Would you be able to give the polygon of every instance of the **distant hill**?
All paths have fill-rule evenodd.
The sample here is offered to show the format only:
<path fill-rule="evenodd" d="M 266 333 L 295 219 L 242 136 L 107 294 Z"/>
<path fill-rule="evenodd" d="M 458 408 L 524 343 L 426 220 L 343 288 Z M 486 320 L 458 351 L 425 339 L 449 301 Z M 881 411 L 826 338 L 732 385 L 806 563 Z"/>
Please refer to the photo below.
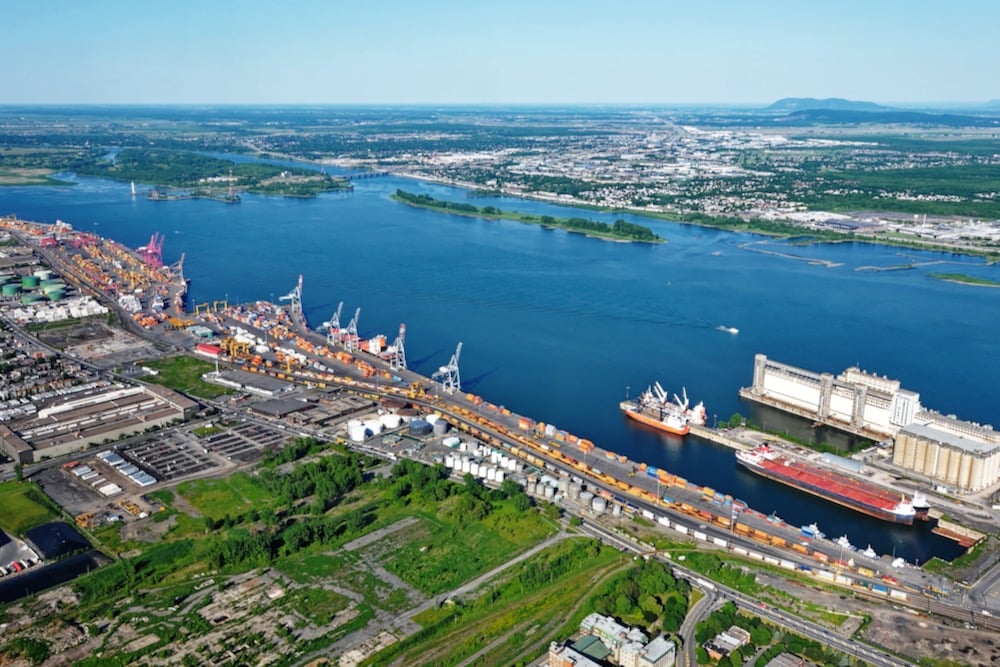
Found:
<path fill-rule="evenodd" d="M 792 113 L 801 111 L 818 109 L 844 111 L 866 111 L 870 112 L 891 110 L 891 108 L 867 101 L 854 101 L 841 98 L 828 98 L 824 99 L 810 98 L 783 98 L 768 106 L 766 111 L 776 113 Z"/>
<path fill-rule="evenodd" d="M 948 113 L 930 113 L 919 111 L 908 111 L 887 109 L 883 111 L 872 111 L 809 109 L 790 113 L 782 117 L 773 119 L 774 125 L 823 124 L 847 124 L 882 123 L 914 124 L 932 126 L 969 127 L 1000 127 L 1000 118 L 989 115 L 978 116 Z"/>

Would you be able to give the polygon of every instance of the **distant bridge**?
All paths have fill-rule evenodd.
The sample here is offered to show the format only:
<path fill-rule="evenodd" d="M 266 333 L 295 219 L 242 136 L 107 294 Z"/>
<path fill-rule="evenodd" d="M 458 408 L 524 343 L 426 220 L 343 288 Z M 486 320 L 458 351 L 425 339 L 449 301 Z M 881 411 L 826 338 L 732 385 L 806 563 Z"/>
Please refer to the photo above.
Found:
<path fill-rule="evenodd" d="M 353 174 L 346 175 L 340 177 L 349 181 L 372 178 L 391 176 L 390 172 L 386 171 L 381 171 L 377 172 L 360 172 Z"/>

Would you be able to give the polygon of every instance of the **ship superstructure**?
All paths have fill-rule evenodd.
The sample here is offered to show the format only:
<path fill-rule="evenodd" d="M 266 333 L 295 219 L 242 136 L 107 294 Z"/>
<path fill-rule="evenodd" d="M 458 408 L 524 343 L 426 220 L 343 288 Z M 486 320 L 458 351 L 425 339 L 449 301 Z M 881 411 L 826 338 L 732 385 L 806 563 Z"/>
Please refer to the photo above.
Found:
<path fill-rule="evenodd" d="M 686 389 L 682 389 L 682 398 L 674 394 L 673 401 L 658 381 L 649 387 L 636 399 L 628 399 L 620 403 L 620 409 L 629 417 L 639 422 L 660 430 L 677 435 L 685 435 L 690 432 L 690 424 L 705 425 L 707 412 L 702 402 L 689 408 L 689 400 L 686 393 Z"/>

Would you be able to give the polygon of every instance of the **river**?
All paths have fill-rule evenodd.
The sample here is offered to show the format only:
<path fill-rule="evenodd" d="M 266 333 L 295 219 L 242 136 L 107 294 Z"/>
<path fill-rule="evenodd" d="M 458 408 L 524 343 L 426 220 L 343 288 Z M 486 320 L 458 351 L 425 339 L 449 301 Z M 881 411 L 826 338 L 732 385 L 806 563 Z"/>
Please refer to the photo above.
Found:
<path fill-rule="evenodd" d="M 164 260 L 173 263 L 185 252 L 184 270 L 191 283 L 188 305 L 225 298 L 232 302 L 276 298 L 292 290 L 300 273 L 304 276 L 303 303 L 308 320 L 316 327 L 344 300 L 343 323 L 361 306 L 361 335 L 384 333 L 392 340 L 400 322 L 407 323 L 407 353 L 411 368 L 428 374 L 447 362 L 459 340 L 464 343 L 461 362 L 463 388 L 619 452 L 732 495 L 797 525 L 816 522 L 831 538 L 846 533 L 856 545 L 921 561 L 934 554 L 950 558 L 961 551 L 954 543 L 930 534 L 928 525 L 897 527 L 836 507 L 738 469 L 730 450 L 693 439 L 672 439 L 624 421 L 617 403 L 658 379 L 669 390 L 706 402 L 710 421 L 750 411 L 737 397 L 737 389 L 751 383 L 754 353 L 816 371 L 837 373 L 852 365 L 900 379 L 904 387 L 920 392 L 923 405 L 981 423 L 997 423 L 994 383 L 1000 368 L 997 340 L 1000 291 L 944 282 L 928 277 L 929 272 L 960 272 L 1000 280 L 1000 268 L 972 258 L 854 243 L 801 246 L 756 236 L 626 216 L 590 213 L 542 202 L 505 198 L 475 198 L 474 203 L 535 214 L 576 215 L 612 222 L 617 217 L 648 226 L 669 242 L 656 245 L 616 243 L 514 222 L 480 220 L 412 208 L 389 199 L 397 187 L 453 201 L 468 196 L 465 190 L 390 176 L 358 180 L 352 193 L 327 193 L 310 200 L 243 195 L 238 206 L 199 200 L 160 202 L 130 196 L 129 184 L 77 177 L 75 187 L 0 187 L 0 213 L 43 222 L 61 220 L 137 248 L 155 232 L 165 234 Z M 899 265 L 913 261 L 944 263 L 894 271 L 855 271 L 858 267 Z M 736 336 L 718 327 L 737 327 Z"/>

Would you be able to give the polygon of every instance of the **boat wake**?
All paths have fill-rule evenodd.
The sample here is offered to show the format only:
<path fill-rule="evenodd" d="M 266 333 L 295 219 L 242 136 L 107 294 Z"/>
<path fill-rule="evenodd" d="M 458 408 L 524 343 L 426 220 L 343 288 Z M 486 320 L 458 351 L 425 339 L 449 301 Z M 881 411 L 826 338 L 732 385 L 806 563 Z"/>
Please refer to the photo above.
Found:
<path fill-rule="evenodd" d="M 719 325 L 715 328 L 720 331 L 726 332 L 733 335 L 737 335 L 739 333 L 739 329 L 734 327 L 728 327 L 724 325 Z"/>

